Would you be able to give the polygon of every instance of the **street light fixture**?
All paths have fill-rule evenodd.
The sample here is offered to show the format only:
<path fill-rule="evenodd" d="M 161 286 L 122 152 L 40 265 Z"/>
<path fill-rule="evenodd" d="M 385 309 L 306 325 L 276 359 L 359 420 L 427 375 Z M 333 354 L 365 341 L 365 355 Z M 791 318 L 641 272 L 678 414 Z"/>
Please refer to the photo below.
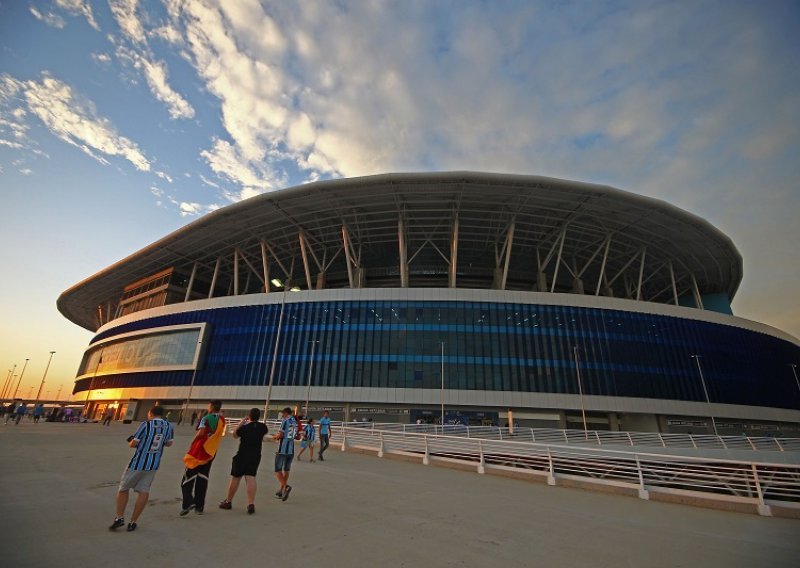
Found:
<path fill-rule="evenodd" d="M 714 432 L 715 436 L 719 436 L 716 424 L 715 419 L 711 410 L 711 405 L 708 393 L 700 360 L 702 356 L 701 355 L 693 354 L 691 358 L 695 359 L 699 373 L 701 381 L 707 404 L 709 405 L 709 414 L 711 419 Z"/>
<path fill-rule="evenodd" d="M 2 392 L 0 392 L 0 399 L 5 399 L 6 397 L 7 390 L 9 389 L 11 378 L 13 374 L 13 370 L 9 370 L 8 373 L 7 377 L 4 383 Z M 17 365 L 14 365 L 14 371 L 16 366 Z"/>
<path fill-rule="evenodd" d="M 577 381 L 578 385 L 580 402 L 585 437 L 588 441 L 588 430 L 583 397 L 582 382 L 580 372 L 579 362 L 578 357 L 578 346 L 574 346 L 573 351 L 575 366 Z"/>
<path fill-rule="evenodd" d="M 50 351 L 50 357 L 43 375 L 38 392 L 37 391 L 36 402 L 38 403 L 47 374 L 51 362 L 54 354 L 57 352 L 53 351 Z"/>
<path fill-rule="evenodd" d="M 25 361 L 23 368 L 19 377 L 19 382 L 18 380 L 17 385 L 12 398 L 15 399 L 19 390 L 29 359 L 30 358 L 26 358 Z"/>
<path fill-rule="evenodd" d="M 320 340 L 312 340 L 308 342 L 312 344 L 312 345 L 307 384 L 307 389 L 305 405 L 305 415 L 308 419 L 308 412 L 310 396 L 311 386 L 312 373 L 314 360 L 315 349 L 317 344 L 320 343 Z"/>

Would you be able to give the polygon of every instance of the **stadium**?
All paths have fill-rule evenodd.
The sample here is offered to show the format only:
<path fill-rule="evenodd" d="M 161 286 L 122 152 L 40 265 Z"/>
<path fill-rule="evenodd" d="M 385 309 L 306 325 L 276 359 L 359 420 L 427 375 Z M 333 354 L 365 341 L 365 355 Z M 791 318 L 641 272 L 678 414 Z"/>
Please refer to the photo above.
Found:
<path fill-rule="evenodd" d="M 231 416 L 269 400 L 273 409 L 289 404 L 315 415 L 327 408 L 334 419 L 415 422 L 487 424 L 513 421 L 525 426 L 571 428 L 734 434 L 800 434 L 800 385 L 795 374 L 800 358 L 800 342 L 785 332 L 733 315 L 730 306 L 743 276 L 743 259 L 730 239 L 707 221 L 665 202 L 602 186 L 543 177 L 467 172 L 391 174 L 316 182 L 264 194 L 214 211 L 68 289 L 58 298 L 58 308 L 69 320 L 95 333 L 80 363 L 72 396 L 96 416 L 112 407 L 118 418 L 137 419 L 156 400 L 177 415 L 188 398 L 197 410 L 210 398 L 220 398 Z"/>

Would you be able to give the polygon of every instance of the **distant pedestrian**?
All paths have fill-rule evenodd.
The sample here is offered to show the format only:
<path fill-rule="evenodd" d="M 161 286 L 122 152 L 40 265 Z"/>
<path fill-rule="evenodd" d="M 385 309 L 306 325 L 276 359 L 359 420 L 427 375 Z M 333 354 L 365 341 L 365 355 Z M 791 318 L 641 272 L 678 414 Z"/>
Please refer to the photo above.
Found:
<path fill-rule="evenodd" d="M 159 406 L 153 406 L 148 413 L 148 420 L 141 424 L 134 435 L 128 439 L 128 443 L 131 448 L 135 448 L 135 453 L 122 475 L 116 499 L 116 515 L 108 530 L 115 530 L 125 524 L 124 517 L 129 498 L 129 492 L 132 488 L 137 494 L 136 500 L 130 522 L 127 526 L 127 531 L 136 531 L 138 519 L 148 502 L 150 487 L 159 467 L 164 447 L 173 445 L 173 430 L 172 425 L 162 418 L 163 408 Z"/>
<path fill-rule="evenodd" d="M 241 478 L 245 478 L 246 489 L 248 502 L 247 513 L 252 515 L 255 511 L 255 497 L 257 488 L 256 479 L 257 471 L 260 464 L 262 445 L 268 430 L 267 425 L 259 421 L 261 411 L 257 408 L 252 408 L 247 416 L 239 425 L 233 433 L 233 437 L 239 440 L 239 448 L 237 454 L 233 457 L 229 484 L 226 497 L 220 504 L 220 508 L 228 510 L 232 509 L 232 501 L 239 487 Z"/>
<path fill-rule="evenodd" d="M 6 413 L 5 423 L 7 424 L 14 416 L 16 408 L 16 404 L 13 402 L 11 402 L 6 409 Z"/>
<path fill-rule="evenodd" d="M 225 419 L 220 413 L 222 401 L 214 400 L 209 403 L 208 412 L 199 422 L 197 431 L 193 439 L 189 450 L 183 459 L 186 469 L 181 483 L 183 499 L 180 515 L 185 516 L 193 509 L 199 514 L 203 514 L 211 466 L 223 435 L 225 426 Z"/>
<path fill-rule="evenodd" d="M 279 431 L 275 434 L 274 438 L 278 443 L 278 448 L 275 458 L 275 476 L 281 486 L 275 496 L 283 501 L 287 500 L 292 489 L 288 484 L 288 480 L 294 455 L 294 444 L 298 426 L 290 408 L 286 407 L 281 411 L 282 419 Z"/>
<path fill-rule="evenodd" d="M 34 407 L 33 414 L 33 419 L 34 423 L 38 423 L 41 417 L 44 413 L 44 409 L 43 404 L 39 403 Z"/>
<path fill-rule="evenodd" d="M 310 453 L 310 462 L 314 463 L 314 455 L 316 436 L 315 428 L 313 422 L 313 418 L 309 418 L 303 429 L 303 437 L 301 443 L 301 450 L 297 457 L 298 461 L 300 461 L 302 456 L 306 449 L 309 449 Z"/>
<path fill-rule="evenodd" d="M 27 406 L 25 403 L 21 403 L 17 406 L 16 410 L 16 414 L 15 425 L 18 425 L 23 417 L 24 417 L 27 411 Z"/>
<path fill-rule="evenodd" d="M 330 423 L 329 411 L 325 410 L 322 417 L 319 422 L 320 449 L 319 452 L 319 460 L 324 461 L 323 455 L 326 449 L 328 448 L 330 439 L 332 433 Z"/>
<path fill-rule="evenodd" d="M 112 421 L 114 414 L 114 409 L 112 408 L 108 408 L 105 412 L 102 424 L 105 426 L 109 426 L 111 421 Z"/>

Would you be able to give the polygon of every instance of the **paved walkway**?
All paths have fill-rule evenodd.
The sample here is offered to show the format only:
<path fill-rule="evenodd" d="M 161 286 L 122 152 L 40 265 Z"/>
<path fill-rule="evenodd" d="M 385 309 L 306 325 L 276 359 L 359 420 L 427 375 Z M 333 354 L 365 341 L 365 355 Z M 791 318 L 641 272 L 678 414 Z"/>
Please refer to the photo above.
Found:
<path fill-rule="evenodd" d="M 235 441 L 226 437 L 212 471 L 206 515 L 178 518 L 182 458 L 192 431 L 183 426 L 174 447 L 168 448 L 151 493 L 151 502 L 134 533 L 109 533 L 116 484 L 130 454 L 124 439 L 134 431 L 134 425 L 27 424 L 0 426 L 0 557 L 7 566 L 79 565 L 125 567 L 151 565 L 169 566 L 236 565 L 349 567 L 541 566 L 554 567 L 741 567 L 795 566 L 800 550 L 800 521 L 761 517 L 629 498 L 403 462 L 332 450 L 326 463 L 297 463 L 291 481 L 295 489 L 286 504 L 271 498 L 276 486 L 270 471 L 272 444 L 266 444 L 255 516 L 245 515 L 241 491 L 231 512 L 215 508 L 225 492 Z"/>

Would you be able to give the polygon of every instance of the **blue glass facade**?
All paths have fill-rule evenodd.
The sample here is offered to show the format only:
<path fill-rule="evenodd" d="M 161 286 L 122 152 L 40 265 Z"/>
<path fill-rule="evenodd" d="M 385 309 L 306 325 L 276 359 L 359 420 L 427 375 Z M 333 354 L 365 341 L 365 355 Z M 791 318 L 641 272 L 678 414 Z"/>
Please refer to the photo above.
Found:
<path fill-rule="evenodd" d="M 286 303 L 275 378 L 276 385 L 306 385 L 312 341 L 317 341 L 311 384 L 319 386 L 440 389 L 440 342 L 445 341 L 445 385 L 449 389 L 557 393 L 578 393 L 572 347 L 577 346 L 584 393 L 593 395 L 705 401 L 697 367 L 690 355 L 700 354 L 711 402 L 800 409 L 800 397 L 789 364 L 800 360 L 800 347 L 769 335 L 730 326 L 659 315 L 604 309 L 548 305 L 451 301 L 331 301 Z M 93 342 L 127 332 L 163 326 L 206 322 L 208 326 L 204 357 L 194 385 L 266 385 L 281 305 L 272 304 L 202 310 L 166 315 L 124 324 L 97 335 Z M 189 385 L 192 371 L 167 371 L 98 376 L 77 381 L 74 392 L 103 388 Z"/>

